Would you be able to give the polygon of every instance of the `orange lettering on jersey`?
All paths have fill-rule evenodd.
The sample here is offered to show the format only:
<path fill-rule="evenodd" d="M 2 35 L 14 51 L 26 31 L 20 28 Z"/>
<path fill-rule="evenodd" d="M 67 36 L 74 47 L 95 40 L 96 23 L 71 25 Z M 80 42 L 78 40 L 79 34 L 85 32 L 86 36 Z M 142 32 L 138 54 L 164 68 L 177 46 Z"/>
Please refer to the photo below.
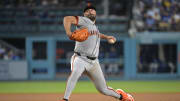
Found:
<path fill-rule="evenodd" d="M 99 33 L 97 31 L 93 30 L 91 32 L 90 30 L 90 35 L 97 35 Z"/>

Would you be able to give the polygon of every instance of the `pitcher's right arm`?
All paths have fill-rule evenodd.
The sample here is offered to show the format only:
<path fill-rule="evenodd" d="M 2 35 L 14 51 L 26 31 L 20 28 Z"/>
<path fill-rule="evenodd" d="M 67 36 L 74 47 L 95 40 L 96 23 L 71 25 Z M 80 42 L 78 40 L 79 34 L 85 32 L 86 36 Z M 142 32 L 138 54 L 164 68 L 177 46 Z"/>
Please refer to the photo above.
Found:
<path fill-rule="evenodd" d="M 75 16 L 65 16 L 63 22 L 66 33 L 68 37 L 70 37 L 72 33 L 71 30 L 71 26 L 72 24 L 77 25 L 78 21 L 77 19 L 79 18 Z"/>

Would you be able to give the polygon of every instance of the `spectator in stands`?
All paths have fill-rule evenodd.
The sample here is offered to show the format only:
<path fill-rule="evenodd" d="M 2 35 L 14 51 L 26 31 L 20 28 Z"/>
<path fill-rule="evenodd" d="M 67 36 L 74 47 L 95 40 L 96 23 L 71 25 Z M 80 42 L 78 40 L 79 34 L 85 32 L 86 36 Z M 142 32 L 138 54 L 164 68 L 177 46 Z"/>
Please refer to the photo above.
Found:
<path fill-rule="evenodd" d="M 150 72 L 153 73 L 157 73 L 159 65 L 159 59 L 158 59 L 154 56 L 151 63 L 149 64 Z"/>
<path fill-rule="evenodd" d="M 164 11 L 161 16 L 162 19 L 159 26 L 161 30 L 162 31 L 166 30 L 169 31 L 170 30 L 170 26 L 171 22 L 170 24 L 171 20 L 171 16 L 168 12 Z"/>
<path fill-rule="evenodd" d="M 168 63 L 169 69 L 170 67 L 170 72 L 171 74 L 175 73 L 176 66 L 172 63 L 174 62 L 169 61 Z"/>
<path fill-rule="evenodd" d="M 146 19 L 146 26 L 147 30 L 152 31 L 154 31 L 155 27 L 155 19 L 151 16 L 147 16 Z"/>
<path fill-rule="evenodd" d="M 9 60 L 9 58 L 8 53 L 10 49 L 6 48 L 5 51 L 5 53 L 3 55 L 3 60 Z"/>
<path fill-rule="evenodd" d="M 153 18 L 155 19 L 157 25 L 161 20 L 161 17 L 159 13 L 157 12 L 155 12 L 155 14 Z"/>
<path fill-rule="evenodd" d="M 157 26 L 157 22 L 158 23 L 160 19 L 160 14 L 159 16 L 160 10 L 157 6 L 153 5 L 155 6 L 153 6 L 149 9 L 148 9 L 146 14 L 145 15 L 147 27 L 147 29 L 152 31 L 156 30 Z"/>
<path fill-rule="evenodd" d="M 171 24 L 171 29 L 175 31 L 180 31 L 179 27 L 180 28 L 180 13 L 178 14 L 177 12 L 176 14 L 176 10 L 172 16 L 171 22 L 172 26 Z"/>
<path fill-rule="evenodd" d="M 144 18 L 143 14 L 144 16 L 143 12 L 144 14 L 144 6 L 145 4 L 141 1 L 138 2 L 140 3 L 136 2 L 135 3 L 136 6 L 134 6 L 133 11 L 134 15 L 134 19 L 137 19 L 134 21 L 135 27 L 137 27 L 138 32 L 139 31 L 143 31 L 144 29 L 144 25 L 145 27 L 143 19 Z M 134 29 L 134 26 L 133 27 Z"/>
<path fill-rule="evenodd" d="M 13 50 L 9 50 L 7 54 L 7 55 L 6 59 L 9 60 L 19 60 L 21 58 L 17 55 L 18 54 L 13 51 Z"/>

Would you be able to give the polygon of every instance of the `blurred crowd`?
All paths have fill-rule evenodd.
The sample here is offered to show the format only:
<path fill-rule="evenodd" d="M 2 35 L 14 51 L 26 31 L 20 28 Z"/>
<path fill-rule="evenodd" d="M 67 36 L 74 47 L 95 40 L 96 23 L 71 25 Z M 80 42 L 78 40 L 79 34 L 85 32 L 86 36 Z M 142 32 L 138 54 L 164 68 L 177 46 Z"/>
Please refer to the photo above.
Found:
<path fill-rule="evenodd" d="M 25 58 L 24 54 L 16 51 L 12 49 L 7 47 L 0 44 L 0 60 L 20 60 L 25 59 Z"/>
<path fill-rule="evenodd" d="M 178 0 L 136 0 L 135 5 L 134 3 L 133 16 L 134 22 L 136 27 L 138 31 L 180 31 L 180 1 Z"/>

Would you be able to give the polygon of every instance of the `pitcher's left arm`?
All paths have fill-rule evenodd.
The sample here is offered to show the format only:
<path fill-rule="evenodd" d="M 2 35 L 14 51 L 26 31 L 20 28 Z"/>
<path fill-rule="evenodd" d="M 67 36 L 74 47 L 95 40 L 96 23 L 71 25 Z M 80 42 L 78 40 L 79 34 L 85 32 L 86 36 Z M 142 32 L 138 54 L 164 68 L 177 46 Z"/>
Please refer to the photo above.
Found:
<path fill-rule="evenodd" d="M 100 38 L 102 39 L 106 39 L 109 43 L 113 43 L 111 42 L 113 39 L 114 43 L 113 41 L 114 44 L 116 42 L 116 38 L 114 36 L 110 36 L 100 33 Z"/>

